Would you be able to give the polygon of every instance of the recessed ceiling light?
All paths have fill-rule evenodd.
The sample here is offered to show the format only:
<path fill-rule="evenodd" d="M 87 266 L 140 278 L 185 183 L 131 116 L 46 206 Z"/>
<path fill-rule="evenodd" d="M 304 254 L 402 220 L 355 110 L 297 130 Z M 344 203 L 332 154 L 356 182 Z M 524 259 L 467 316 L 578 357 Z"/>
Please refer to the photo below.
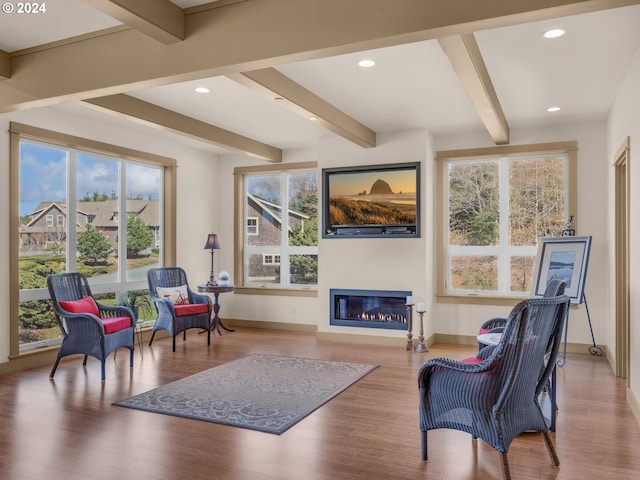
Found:
<path fill-rule="evenodd" d="M 551 29 L 546 31 L 543 35 L 544 37 L 549 39 L 556 38 L 563 36 L 565 34 L 565 30 L 563 29 L 557 28 L 555 29 Z"/>
<path fill-rule="evenodd" d="M 561 107 L 556 106 L 552 106 L 548 108 L 547 107 L 547 112 L 556 112 L 562 109 L 561 108 Z"/>
<path fill-rule="evenodd" d="M 209 93 L 210 91 L 210 89 L 206 87 L 196 87 L 195 90 L 198 93 Z"/>
<path fill-rule="evenodd" d="M 359 60 L 358 65 L 361 67 L 365 68 L 369 68 L 375 66 L 375 61 L 370 59 L 365 59 L 360 61 Z"/>

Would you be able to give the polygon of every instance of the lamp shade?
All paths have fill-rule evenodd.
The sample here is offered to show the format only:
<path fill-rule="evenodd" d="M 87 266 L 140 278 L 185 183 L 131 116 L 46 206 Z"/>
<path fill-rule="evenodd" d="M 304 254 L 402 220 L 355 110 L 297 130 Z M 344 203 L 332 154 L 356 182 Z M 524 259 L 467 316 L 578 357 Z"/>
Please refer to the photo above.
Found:
<path fill-rule="evenodd" d="M 208 249 L 212 250 L 216 249 L 220 249 L 220 247 L 217 234 L 208 234 L 208 236 L 204 249 Z"/>

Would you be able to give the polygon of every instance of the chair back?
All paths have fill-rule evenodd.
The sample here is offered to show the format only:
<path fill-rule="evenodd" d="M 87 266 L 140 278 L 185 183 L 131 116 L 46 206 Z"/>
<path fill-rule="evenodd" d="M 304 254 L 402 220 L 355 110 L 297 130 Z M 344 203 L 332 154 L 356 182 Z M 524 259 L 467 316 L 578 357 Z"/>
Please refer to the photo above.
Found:
<path fill-rule="evenodd" d="M 497 400 L 496 410 L 518 409 L 518 405 L 525 405 L 540 394 L 550 375 L 556 362 L 564 323 L 570 300 L 566 295 L 528 299 L 518 304 L 512 311 L 508 319 L 501 341 L 493 354 L 502 356 L 499 364 L 502 387 Z M 564 289 L 564 285 L 558 285 L 558 288 Z"/>
<path fill-rule="evenodd" d="M 147 276 L 148 278 L 149 294 L 153 297 L 157 296 L 157 287 L 177 287 L 183 285 L 188 285 L 188 282 L 186 272 L 181 267 L 162 267 L 160 268 L 153 268 L 148 271 Z"/>
<path fill-rule="evenodd" d="M 61 301 L 75 301 L 92 295 L 88 280 L 84 274 L 76 272 L 58 274 L 51 274 L 47 276 L 47 284 L 50 296 L 53 302 L 56 313 L 63 314 L 64 312 L 59 303 Z"/>

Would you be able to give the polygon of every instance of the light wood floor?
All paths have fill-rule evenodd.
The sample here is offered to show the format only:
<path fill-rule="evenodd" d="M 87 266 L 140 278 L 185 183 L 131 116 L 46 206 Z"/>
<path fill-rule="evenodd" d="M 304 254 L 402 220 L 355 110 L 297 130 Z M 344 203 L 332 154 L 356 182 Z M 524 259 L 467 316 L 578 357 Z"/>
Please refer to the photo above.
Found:
<path fill-rule="evenodd" d="M 235 332 L 213 337 L 209 349 L 204 336 L 191 331 L 185 344 L 179 339 L 176 353 L 172 353 L 170 339 L 162 339 L 144 347 L 143 359 L 136 349 L 135 368 L 130 372 L 127 353 L 123 350 L 107 362 L 107 382 L 101 385 L 99 363 L 92 358 L 84 369 L 80 357 L 61 362 L 53 382 L 48 379 L 49 367 L 0 377 L 0 478 L 8 480 L 153 479 L 181 480 L 207 479 L 244 480 L 261 479 L 272 480 L 501 479 L 499 455 L 481 441 L 473 442 L 468 434 L 447 430 L 429 432 L 429 462 L 421 463 L 418 411 L 417 370 L 425 359 L 437 356 L 463 358 L 474 351 L 469 347 L 439 345 L 422 354 L 404 351 L 401 341 L 398 347 L 359 345 L 316 341 L 314 334 L 238 328 Z M 254 352 L 379 364 L 377 369 L 280 436 L 112 406 L 116 401 Z M 559 413 L 555 439 L 561 465 L 553 468 L 540 434 L 524 434 L 513 442 L 509 455 L 514 480 L 567 479 L 640 479 L 640 427 L 626 404 L 624 381 L 614 377 L 605 359 L 573 353 L 558 373 Z"/>

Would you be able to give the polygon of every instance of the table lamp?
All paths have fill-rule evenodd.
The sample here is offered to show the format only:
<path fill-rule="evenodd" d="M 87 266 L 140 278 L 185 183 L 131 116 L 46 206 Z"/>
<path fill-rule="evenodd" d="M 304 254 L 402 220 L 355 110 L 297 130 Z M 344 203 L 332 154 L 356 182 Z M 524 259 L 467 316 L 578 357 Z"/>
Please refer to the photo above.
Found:
<path fill-rule="evenodd" d="M 211 285 L 216 285 L 216 282 L 214 270 L 214 251 L 221 248 L 220 247 L 218 240 L 217 234 L 213 233 L 208 235 L 207 240 L 204 249 L 208 249 L 211 250 L 211 269 L 210 276 L 208 284 Z"/>

